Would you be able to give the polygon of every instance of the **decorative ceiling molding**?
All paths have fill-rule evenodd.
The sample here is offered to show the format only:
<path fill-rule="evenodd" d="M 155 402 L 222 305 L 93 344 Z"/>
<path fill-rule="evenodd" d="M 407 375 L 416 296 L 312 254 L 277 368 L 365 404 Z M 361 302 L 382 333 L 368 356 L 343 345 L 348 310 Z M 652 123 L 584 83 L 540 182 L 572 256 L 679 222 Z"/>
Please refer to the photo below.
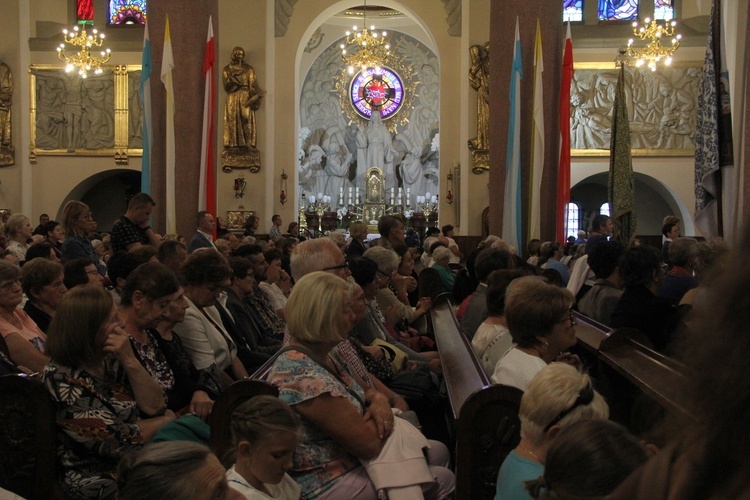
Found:
<path fill-rule="evenodd" d="M 461 26 L 462 16 L 462 0 L 442 0 L 447 16 L 446 21 L 448 25 L 448 34 L 451 36 L 461 36 L 462 32 Z"/>
<path fill-rule="evenodd" d="M 298 0 L 275 0 L 275 37 L 283 37 L 285 34 L 293 12 L 294 7 Z"/>

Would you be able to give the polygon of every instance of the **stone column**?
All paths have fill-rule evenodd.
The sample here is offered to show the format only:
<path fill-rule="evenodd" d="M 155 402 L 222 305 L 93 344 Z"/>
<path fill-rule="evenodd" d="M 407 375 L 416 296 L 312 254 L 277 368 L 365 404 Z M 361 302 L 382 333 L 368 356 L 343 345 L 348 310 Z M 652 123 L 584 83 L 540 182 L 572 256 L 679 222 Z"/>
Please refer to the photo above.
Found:
<path fill-rule="evenodd" d="M 490 27 L 490 82 L 491 88 L 489 141 L 490 145 L 490 193 L 498 193 L 490 196 L 489 209 L 490 234 L 501 235 L 504 203 L 503 199 L 508 142 L 509 94 L 516 20 L 518 16 L 522 51 L 523 77 L 521 84 L 521 148 L 524 219 L 524 238 L 527 238 L 530 169 L 531 165 L 531 150 L 536 22 L 538 18 L 541 25 L 544 63 L 544 77 L 545 160 L 541 188 L 541 238 L 554 239 L 557 171 L 559 152 L 559 92 L 565 31 L 562 19 L 562 2 L 545 0 L 505 0 L 491 2 Z M 519 254 L 523 254 L 523 248 L 519 248 Z"/>
<path fill-rule="evenodd" d="M 165 181 L 166 96 L 164 87 L 160 79 L 166 17 L 169 16 L 171 40 L 175 66 L 173 73 L 175 100 L 174 128 L 175 132 L 175 168 L 177 231 L 187 238 L 195 231 L 194 218 L 197 211 L 202 129 L 204 92 L 203 61 L 206 43 L 209 16 L 213 16 L 213 29 L 217 48 L 220 29 L 218 25 L 218 0 L 204 0 L 200 2 L 186 2 L 182 0 L 150 0 L 148 4 L 148 20 L 153 66 L 151 80 L 154 141 L 151 164 L 152 178 L 152 195 L 156 202 L 153 218 L 153 224 L 157 231 L 165 231 Z M 217 116 L 217 135 L 222 128 Z M 214 137 L 214 151 L 217 151 L 216 137 Z M 216 62 L 217 77 L 220 65 Z"/>

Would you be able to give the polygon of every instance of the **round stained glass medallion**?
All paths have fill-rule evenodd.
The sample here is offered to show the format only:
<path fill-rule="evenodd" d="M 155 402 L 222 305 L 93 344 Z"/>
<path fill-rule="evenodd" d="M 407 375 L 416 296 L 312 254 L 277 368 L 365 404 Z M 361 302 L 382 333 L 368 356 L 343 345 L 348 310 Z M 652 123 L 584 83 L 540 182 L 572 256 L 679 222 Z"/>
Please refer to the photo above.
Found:
<path fill-rule="evenodd" d="M 404 99 L 404 87 L 401 79 L 395 71 L 386 67 L 369 68 L 361 71 L 352 79 L 348 93 L 351 104 L 358 115 L 365 119 L 369 119 L 373 108 L 380 108 L 383 121 L 396 114 L 400 109 Z"/>

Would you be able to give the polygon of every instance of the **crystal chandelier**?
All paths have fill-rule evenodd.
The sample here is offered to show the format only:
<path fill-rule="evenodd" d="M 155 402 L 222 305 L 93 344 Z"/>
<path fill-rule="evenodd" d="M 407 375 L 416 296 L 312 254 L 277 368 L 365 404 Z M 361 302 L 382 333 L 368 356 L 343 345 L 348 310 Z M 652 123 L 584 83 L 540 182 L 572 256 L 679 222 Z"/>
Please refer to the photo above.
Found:
<path fill-rule="evenodd" d="M 634 40 L 631 38 L 628 42 L 627 51 L 628 56 L 636 59 L 636 67 L 640 67 L 645 63 L 652 71 L 656 71 L 656 63 L 664 59 L 664 65 L 670 65 L 672 61 L 672 56 L 679 47 L 681 42 L 681 34 L 675 34 L 675 27 L 677 23 L 673 21 L 660 25 L 646 17 L 645 22 L 645 26 L 638 27 L 637 21 L 633 23 L 633 33 L 642 40 L 650 40 L 645 48 L 639 49 L 633 48 Z M 662 46 L 661 43 L 662 38 L 672 37 L 671 46 Z"/>
<path fill-rule="evenodd" d="M 360 68 L 365 71 L 368 68 L 380 67 L 386 64 L 391 53 L 390 49 L 390 45 L 386 39 L 387 31 L 377 32 L 373 24 L 368 30 L 366 22 L 367 7 L 365 0 L 363 15 L 363 27 L 360 31 L 357 26 L 353 26 L 352 31 L 346 31 L 346 40 L 340 45 L 342 58 L 347 66 L 347 70 L 350 75 L 355 74 L 355 68 Z M 352 53 L 348 52 L 347 47 L 356 46 Z"/>
<path fill-rule="evenodd" d="M 100 52 L 101 56 L 92 55 L 91 50 L 102 46 L 105 36 L 103 33 L 99 33 L 96 29 L 92 29 L 92 34 L 87 34 L 85 27 L 85 23 L 81 23 L 81 26 L 75 26 L 71 32 L 63 28 L 64 41 L 57 49 L 59 59 L 66 64 L 66 72 L 77 70 L 78 74 L 83 78 L 87 78 L 88 72 L 93 70 L 94 74 L 101 74 L 102 70 L 101 65 L 107 63 L 110 59 L 111 52 L 109 48 Z M 79 48 L 77 53 L 70 55 L 66 54 L 65 49 L 66 43 Z"/>

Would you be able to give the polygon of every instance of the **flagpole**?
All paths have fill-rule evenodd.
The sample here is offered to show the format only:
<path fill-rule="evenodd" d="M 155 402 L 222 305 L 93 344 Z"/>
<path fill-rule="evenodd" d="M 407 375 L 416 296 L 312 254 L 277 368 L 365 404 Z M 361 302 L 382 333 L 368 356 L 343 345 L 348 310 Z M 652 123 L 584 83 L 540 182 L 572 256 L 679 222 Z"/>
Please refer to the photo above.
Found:
<path fill-rule="evenodd" d="M 205 78 L 201 159 L 200 167 L 199 200 L 198 206 L 200 210 L 204 210 L 216 216 L 216 189 L 214 155 L 215 118 L 216 100 L 216 83 L 214 75 L 215 51 L 215 46 L 212 22 L 212 15 L 209 20 L 207 40 L 203 63 L 203 71 Z"/>
<path fill-rule="evenodd" d="M 175 183 L 175 148 L 174 115 L 175 108 L 174 101 L 173 74 L 174 62 L 172 50 L 169 20 L 167 15 L 166 19 L 161 74 L 161 80 L 164 84 L 166 97 L 166 162 L 165 166 L 166 190 L 166 201 L 165 205 L 166 219 L 166 233 L 176 233 Z"/>

